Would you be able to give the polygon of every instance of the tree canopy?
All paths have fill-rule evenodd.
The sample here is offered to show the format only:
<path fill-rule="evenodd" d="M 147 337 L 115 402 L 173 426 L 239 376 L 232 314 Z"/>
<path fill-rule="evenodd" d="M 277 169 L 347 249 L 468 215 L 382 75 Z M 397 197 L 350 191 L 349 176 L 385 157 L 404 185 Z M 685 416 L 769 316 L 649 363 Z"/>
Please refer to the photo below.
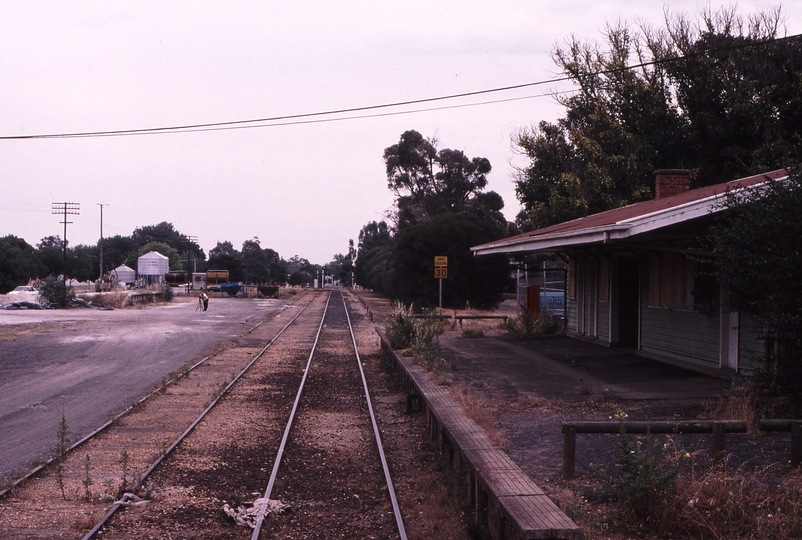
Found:
<path fill-rule="evenodd" d="M 504 234 L 496 220 L 490 216 L 464 212 L 447 212 L 439 215 L 428 221 L 405 227 L 396 237 L 392 256 L 393 278 L 387 292 L 395 297 L 420 306 L 434 307 L 438 305 L 439 285 L 434 276 L 434 256 L 448 256 L 448 278 L 443 281 L 443 305 L 453 308 L 463 308 L 469 305 L 481 309 L 489 309 L 498 305 L 503 299 L 503 293 L 509 278 L 508 260 L 505 255 L 474 257 L 469 247 L 500 238 Z"/>
<path fill-rule="evenodd" d="M 47 269 L 38 257 L 33 247 L 24 240 L 13 235 L 8 235 L 0 238 L 0 294 L 12 290 L 17 286 L 27 284 L 30 279 L 36 277 L 42 277 L 46 276 Z"/>
<path fill-rule="evenodd" d="M 507 257 L 475 258 L 470 251 L 470 246 L 507 236 L 508 225 L 502 213 L 503 200 L 497 193 L 486 190 L 491 165 L 488 159 L 481 157 L 468 158 L 461 150 L 438 149 L 436 139 L 426 139 L 418 131 L 410 130 L 402 134 L 398 142 L 384 150 L 385 170 L 388 188 L 395 194 L 394 230 L 383 221 L 367 223 L 359 233 L 358 254 L 354 269 L 355 280 L 361 285 L 418 306 L 434 306 L 438 303 L 439 285 L 434 276 L 434 256 L 449 256 L 449 276 L 444 282 L 444 305 L 450 307 L 491 307 L 501 302 L 508 275 Z"/>
<path fill-rule="evenodd" d="M 565 108 L 565 116 L 555 123 L 545 122 L 518 133 L 513 140 L 519 152 L 529 158 L 529 164 L 518 171 L 515 191 L 524 208 L 517 221 L 524 228 L 538 228 L 646 199 L 653 195 L 653 170 L 664 168 L 692 168 L 695 187 L 713 184 L 790 165 L 798 159 L 802 149 L 800 126 L 802 111 L 802 39 L 779 39 L 780 9 L 755 14 L 744 21 L 732 7 L 715 12 L 704 11 L 696 23 L 681 15 L 667 15 L 663 30 L 643 24 L 635 28 L 622 22 L 606 26 L 604 45 L 572 38 L 552 53 L 556 65 L 577 85 L 576 93 L 556 98 Z"/>
<path fill-rule="evenodd" d="M 492 192 L 480 196 L 487 185 L 487 174 L 492 170 L 488 158 L 479 157 L 469 158 L 460 150 L 448 149 L 437 150 L 435 139 L 426 139 L 418 131 L 410 130 L 402 134 L 398 143 L 386 148 L 384 154 L 388 188 L 396 195 L 396 223 L 399 228 L 431 219 L 445 212 L 461 212 L 475 207 L 483 211 L 500 211 L 501 198 Z"/>
<path fill-rule="evenodd" d="M 793 386 L 797 392 L 802 392 L 802 286 L 802 222 L 798 217 L 802 202 L 802 177 L 793 173 L 788 181 L 768 181 L 766 185 L 728 194 L 723 211 L 713 227 L 703 240 L 713 255 L 710 262 L 717 268 L 718 277 L 729 285 L 731 301 L 734 309 L 750 314 L 761 332 L 773 346 L 768 347 L 776 366 L 771 375 L 776 378 L 775 383 Z"/>
<path fill-rule="evenodd" d="M 150 251 L 156 251 L 168 257 L 171 271 L 186 270 L 187 257 L 198 258 L 197 271 L 203 271 L 207 269 L 229 270 L 231 279 L 237 281 L 268 282 L 283 283 L 287 281 L 289 263 L 280 257 L 276 250 L 261 247 L 258 237 L 244 241 L 242 251 L 237 251 L 229 241 L 220 242 L 211 250 L 208 265 L 203 250 L 166 221 L 156 225 L 137 227 L 131 236 L 118 235 L 103 239 L 105 273 L 123 264 L 136 268 L 138 257 Z M 67 245 L 67 267 L 64 271 L 64 241 L 57 235 L 44 237 L 34 248 L 22 239 L 10 235 L 0 239 L 0 294 L 33 280 L 65 274 L 69 278 L 83 282 L 96 280 L 99 276 L 99 245 Z M 313 269 L 309 276 L 315 273 L 315 266 L 296 256 L 296 261 L 302 261 L 305 270 Z"/>
<path fill-rule="evenodd" d="M 147 244 L 151 242 L 156 242 L 168 245 L 176 251 L 180 257 L 186 260 L 186 252 L 189 251 L 193 254 L 197 254 L 199 259 L 204 260 L 206 256 L 196 242 L 190 241 L 190 237 L 179 232 L 171 223 L 165 221 L 158 224 L 139 227 L 134 230 L 133 235 L 139 245 Z"/>

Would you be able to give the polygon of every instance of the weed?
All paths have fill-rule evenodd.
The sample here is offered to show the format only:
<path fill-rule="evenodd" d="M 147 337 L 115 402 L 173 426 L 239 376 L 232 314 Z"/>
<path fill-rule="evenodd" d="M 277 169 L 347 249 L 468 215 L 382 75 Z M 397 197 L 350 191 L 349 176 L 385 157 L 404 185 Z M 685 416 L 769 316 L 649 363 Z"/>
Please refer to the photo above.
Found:
<path fill-rule="evenodd" d="M 68 307 L 75 297 L 75 292 L 71 287 L 67 287 L 64 281 L 57 276 L 49 275 L 40 288 L 40 299 L 49 304 L 64 308 Z"/>
<path fill-rule="evenodd" d="M 91 469 L 92 469 L 90 457 L 88 453 L 85 458 L 84 465 L 84 478 L 82 481 L 84 488 L 84 499 L 89 502 L 92 498 L 92 494 L 90 490 L 91 485 L 94 483 L 90 475 Z"/>
<path fill-rule="evenodd" d="M 423 366 L 437 375 L 444 375 L 448 370 L 448 363 L 442 355 L 439 344 L 436 340 L 426 340 L 425 330 L 420 333 L 416 332 L 416 338 L 410 351 Z"/>
<path fill-rule="evenodd" d="M 537 334 L 553 334 L 559 332 L 561 327 L 561 319 L 544 310 L 540 312 L 537 316 L 528 310 L 524 305 L 519 303 L 519 316 L 508 318 L 501 324 L 501 328 L 509 334 L 515 336 L 529 336 Z"/>
<path fill-rule="evenodd" d="M 668 443 L 663 444 L 652 438 L 648 431 L 644 441 L 632 439 L 626 432 L 623 420 L 627 414 L 619 412 L 616 416 L 622 421 L 620 442 L 615 454 L 614 461 L 616 473 L 611 477 L 600 471 L 597 467 L 591 466 L 607 488 L 607 496 L 620 498 L 624 505 L 624 510 L 643 523 L 652 526 L 659 522 L 666 502 L 676 492 L 676 482 L 682 462 L 688 457 L 687 452 L 678 450 Z"/>
<path fill-rule="evenodd" d="M 69 436 L 68 427 L 63 413 L 58 427 L 57 436 L 57 444 L 54 453 L 53 460 L 54 460 L 57 482 L 64 500 L 67 500 L 64 479 L 64 459 L 69 448 Z"/>
<path fill-rule="evenodd" d="M 122 495 L 126 491 L 128 487 L 128 480 L 127 476 L 130 465 L 130 455 L 127 450 L 123 450 L 120 454 L 119 462 L 121 466 L 122 476 L 122 480 L 121 485 L 118 491 L 118 496 Z"/>
<path fill-rule="evenodd" d="M 103 481 L 103 485 L 105 493 L 109 494 L 113 491 L 112 490 L 114 484 L 114 480 L 110 478 L 108 478 Z"/>
<path fill-rule="evenodd" d="M 579 379 L 578 392 L 579 394 L 585 396 L 593 396 L 597 394 L 595 386 L 581 378 Z"/>
<path fill-rule="evenodd" d="M 393 303 L 393 313 L 390 319 L 385 326 L 386 334 L 392 348 L 397 349 L 406 349 L 412 345 L 415 335 L 415 326 L 410 316 L 410 309 L 400 303 Z"/>

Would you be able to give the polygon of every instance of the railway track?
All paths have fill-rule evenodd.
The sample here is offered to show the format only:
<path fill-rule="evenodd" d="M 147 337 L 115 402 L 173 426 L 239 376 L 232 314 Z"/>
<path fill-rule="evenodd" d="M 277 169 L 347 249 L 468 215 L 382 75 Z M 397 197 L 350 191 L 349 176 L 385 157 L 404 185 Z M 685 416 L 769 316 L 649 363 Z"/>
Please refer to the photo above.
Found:
<path fill-rule="evenodd" d="M 117 505 L 83 538 L 246 538 L 250 533 L 252 538 L 407 538 L 380 441 L 344 297 L 339 290 L 319 295 L 259 353 L 243 372 L 232 379 L 216 406 L 210 405 L 199 420 L 170 448 L 169 457 L 160 456 L 148 469 L 149 476 L 140 480 L 139 494 L 151 497 L 151 502 L 115 512 L 136 499 Z M 233 525 L 234 519 L 223 512 L 224 507 L 256 528 L 251 531 Z M 267 506 L 256 500 L 273 500 L 284 512 L 266 514 Z"/>

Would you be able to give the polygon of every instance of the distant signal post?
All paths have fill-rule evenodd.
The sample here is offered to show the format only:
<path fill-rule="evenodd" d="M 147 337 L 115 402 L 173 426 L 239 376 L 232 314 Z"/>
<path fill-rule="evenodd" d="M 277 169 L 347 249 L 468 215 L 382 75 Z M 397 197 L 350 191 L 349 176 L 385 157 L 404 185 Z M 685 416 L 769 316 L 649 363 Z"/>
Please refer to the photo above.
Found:
<path fill-rule="evenodd" d="M 439 308 L 442 314 L 442 288 L 443 280 L 448 277 L 448 256 L 435 256 L 434 261 L 434 277 L 439 280 Z"/>

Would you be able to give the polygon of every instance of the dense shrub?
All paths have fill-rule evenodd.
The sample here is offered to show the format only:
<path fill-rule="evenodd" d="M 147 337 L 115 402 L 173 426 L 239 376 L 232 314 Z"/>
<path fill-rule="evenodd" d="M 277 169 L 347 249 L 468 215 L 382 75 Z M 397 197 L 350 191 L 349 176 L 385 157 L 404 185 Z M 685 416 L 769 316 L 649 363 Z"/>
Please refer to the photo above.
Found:
<path fill-rule="evenodd" d="M 68 307 L 75 297 L 75 292 L 71 287 L 67 287 L 62 278 L 51 275 L 46 278 L 43 284 L 40 288 L 40 299 L 49 304 L 64 308 Z"/>

